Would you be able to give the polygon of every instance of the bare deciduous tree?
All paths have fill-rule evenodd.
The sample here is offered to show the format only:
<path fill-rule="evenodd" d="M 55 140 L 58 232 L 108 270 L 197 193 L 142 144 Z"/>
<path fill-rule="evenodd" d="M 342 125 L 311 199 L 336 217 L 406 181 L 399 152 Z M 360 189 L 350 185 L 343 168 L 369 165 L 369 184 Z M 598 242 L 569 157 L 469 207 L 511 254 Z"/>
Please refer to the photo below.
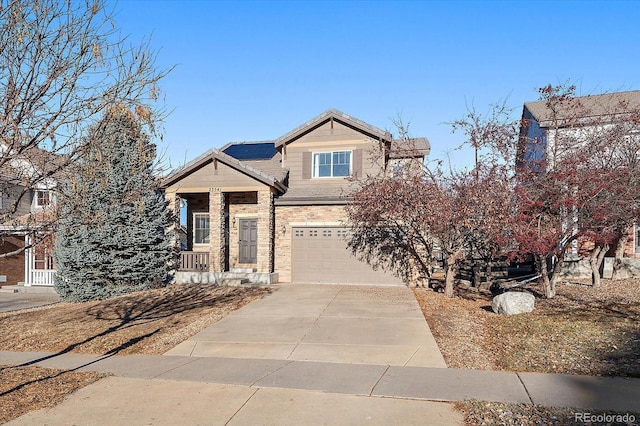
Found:
<path fill-rule="evenodd" d="M 31 204 L 28 198 L 36 188 L 51 189 L 62 170 L 82 152 L 83 136 L 91 124 L 97 122 L 104 111 L 110 106 L 123 105 L 135 111 L 152 132 L 164 113 L 162 108 L 154 107 L 159 97 L 158 82 L 169 72 L 156 70 L 155 53 L 150 50 L 147 41 L 138 46 L 131 45 L 115 26 L 112 12 L 108 11 L 101 0 L 87 0 L 63 2 L 56 0 L 0 0 L 0 119 L 0 172 L 5 203 L 0 214 L 0 223 L 4 223 L 0 236 L 7 235 L 19 227 L 27 232 L 50 229 L 57 213 L 52 210 L 38 217 L 24 213 L 25 206 Z M 0 255 L 4 257 L 19 253 L 24 247 L 16 251 Z"/>

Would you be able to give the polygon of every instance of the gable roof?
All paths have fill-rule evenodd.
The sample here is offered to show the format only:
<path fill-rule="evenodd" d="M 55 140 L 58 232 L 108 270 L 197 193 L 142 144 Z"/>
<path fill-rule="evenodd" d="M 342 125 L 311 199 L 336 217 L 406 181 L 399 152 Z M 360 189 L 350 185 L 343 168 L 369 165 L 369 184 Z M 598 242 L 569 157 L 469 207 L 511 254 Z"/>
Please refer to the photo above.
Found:
<path fill-rule="evenodd" d="M 171 185 L 199 169 L 214 161 L 218 161 L 232 168 L 282 192 L 286 192 L 286 187 L 282 181 L 282 176 L 273 176 L 252 166 L 250 162 L 243 162 L 224 153 L 216 149 L 211 149 L 183 166 L 177 169 L 164 178 L 161 186 L 165 188 Z"/>
<path fill-rule="evenodd" d="M 558 113 L 558 119 L 563 120 L 578 118 L 587 118 L 613 116 L 628 113 L 640 111 L 640 91 L 628 91 L 577 97 L 561 104 Z M 547 127 L 553 118 L 553 113 L 544 100 L 543 101 L 526 102 L 523 107 L 529 111 L 535 120 L 539 122 L 542 127 Z"/>
<path fill-rule="evenodd" d="M 296 128 L 283 135 L 274 141 L 276 148 L 285 145 L 302 136 L 310 132 L 328 121 L 335 120 L 351 128 L 359 131 L 375 139 L 388 141 L 392 141 L 392 136 L 389 132 L 378 128 L 356 118 L 335 109 L 329 109 L 324 112 Z"/>

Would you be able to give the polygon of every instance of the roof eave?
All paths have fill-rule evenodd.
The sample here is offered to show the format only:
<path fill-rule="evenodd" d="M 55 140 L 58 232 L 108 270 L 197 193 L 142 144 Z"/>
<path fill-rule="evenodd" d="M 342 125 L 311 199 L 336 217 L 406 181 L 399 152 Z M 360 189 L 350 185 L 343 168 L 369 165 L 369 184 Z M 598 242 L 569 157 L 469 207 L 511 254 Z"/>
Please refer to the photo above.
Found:
<path fill-rule="evenodd" d="M 274 205 L 279 206 L 313 205 L 346 205 L 354 199 L 351 197 L 297 197 L 295 198 L 290 198 L 278 199 L 274 200 Z"/>

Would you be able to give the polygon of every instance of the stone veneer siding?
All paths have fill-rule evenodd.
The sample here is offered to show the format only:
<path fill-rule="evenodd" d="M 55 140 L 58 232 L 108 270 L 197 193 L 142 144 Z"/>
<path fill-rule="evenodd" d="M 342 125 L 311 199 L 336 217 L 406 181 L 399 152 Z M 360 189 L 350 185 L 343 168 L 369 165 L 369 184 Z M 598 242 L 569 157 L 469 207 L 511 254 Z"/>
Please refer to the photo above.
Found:
<path fill-rule="evenodd" d="M 341 205 L 309 205 L 305 206 L 275 206 L 275 270 L 279 275 L 279 282 L 291 282 L 292 238 L 292 228 L 291 223 L 309 223 L 309 226 L 321 226 L 322 223 L 329 223 L 333 225 L 337 223 L 345 223 L 346 219 L 345 206 Z"/>
<path fill-rule="evenodd" d="M 180 203 L 179 198 L 176 193 L 169 193 L 165 195 L 165 200 L 167 203 L 167 208 L 173 217 L 173 222 L 169 229 L 167 229 L 167 232 L 173 232 L 172 244 L 174 248 L 176 255 L 171 261 L 175 263 L 170 268 L 176 268 L 179 261 L 176 257 L 179 252 L 181 247 L 180 222 Z"/>
<path fill-rule="evenodd" d="M 209 272 L 220 272 L 224 271 L 225 261 L 225 245 L 224 224 L 225 202 L 225 196 L 223 192 L 217 191 L 209 191 L 209 211 L 210 219 Z"/>
<path fill-rule="evenodd" d="M 270 188 L 266 190 L 258 191 L 258 220 L 257 224 L 258 230 L 257 253 L 257 272 L 274 272 L 274 203 L 273 205 L 274 198 L 273 193 Z"/>

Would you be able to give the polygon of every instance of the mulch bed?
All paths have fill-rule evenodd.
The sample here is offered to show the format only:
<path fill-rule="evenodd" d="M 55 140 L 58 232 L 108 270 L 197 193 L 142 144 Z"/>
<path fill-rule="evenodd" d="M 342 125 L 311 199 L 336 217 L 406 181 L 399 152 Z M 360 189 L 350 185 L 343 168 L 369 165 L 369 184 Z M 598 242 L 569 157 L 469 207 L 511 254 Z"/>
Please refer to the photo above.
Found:
<path fill-rule="evenodd" d="M 449 299 L 442 294 L 429 289 L 416 288 L 414 292 L 449 367 L 462 368 L 614 376 L 640 377 L 640 278 L 616 281 L 603 280 L 601 288 L 595 289 L 585 283 L 561 283 L 554 299 L 536 299 L 536 309 L 531 313 L 506 317 L 491 312 L 491 294 L 459 290 L 455 298 Z M 531 285 L 531 292 L 537 292 L 537 285 Z"/>
<path fill-rule="evenodd" d="M 554 407 L 547 407 L 536 405 L 502 403 L 479 401 L 467 401 L 454 404 L 464 414 L 466 426 L 491 426 L 495 425 L 516 426 L 532 426 L 547 425 L 562 426 L 569 425 L 584 426 L 585 422 L 576 417 L 576 413 L 588 413 L 593 416 L 608 415 L 626 415 L 629 420 L 632 415 L 635 420 L 630 424 L 637 425 L 640 420 L 640 413 L 618 413 L 610 411 L 577 409 Z M 623 422 L 610 421 L 597 423 L 606 425 L 627 424 Z M 616 416 L 611 418 L 615 420 Z"/>
<path fill-rule="evenodd" d="M 416 288 L 414 292 L 448 366 L 459 368 L 614 376 L 640 377 L 640 278 L 616 281 L 603 280 L 600 289 L 592 288 L 586 280 L 562 283 L 558 288 L 556 298 L 543 299 L 535 283 L 525 289 L 537 295 L 535 310 L 531 313 L 507 317 L 491 312 L 491 293 L 457 289 L 456 298 L 448 299 L 443 294 L 430 289 Z M 479 401 L 456 402 L 456 407 L 464 414 L 466 425 L 582 425 L 586 423 L 576 420 L 575 412 L 588 411 L 594 414 L 621 414 L 594 410 L 583 410 Z M 640 421 L 640 413 L 629 413 L 635 416 L 635 425 Z"/>

